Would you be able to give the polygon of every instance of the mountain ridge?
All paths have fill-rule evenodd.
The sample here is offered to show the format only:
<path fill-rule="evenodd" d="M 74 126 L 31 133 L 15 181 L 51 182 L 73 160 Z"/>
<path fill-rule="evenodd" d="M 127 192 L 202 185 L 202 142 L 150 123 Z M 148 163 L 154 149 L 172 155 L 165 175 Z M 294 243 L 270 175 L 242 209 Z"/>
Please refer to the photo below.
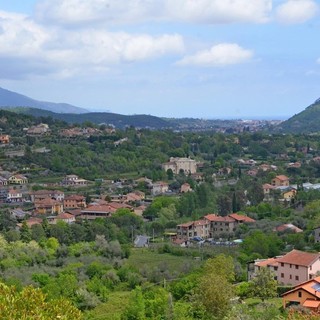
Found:
<path fill-rule="evenodd" d="M 76 114 L 90 112 L 86 109 L 74 106 L 70 104 L 64 103 L 56 103 L 45 101 L 36 100 L 29 97 L 25 95 L 12 91 L 0 87 L 0 108 L 10 109 L 16 107 L 25 107 L 41 109 L 50 111 L 58 113 L 78 113 Z"/>
<path fill-rule="evenodd" d="M 290 118 L 288 120 L 284 121 L 278 126 L 277 131 L 288 133 L 313 133 L 320 132 L 320 97 L 316 101 L 299 113 L 294 115 Z"/>

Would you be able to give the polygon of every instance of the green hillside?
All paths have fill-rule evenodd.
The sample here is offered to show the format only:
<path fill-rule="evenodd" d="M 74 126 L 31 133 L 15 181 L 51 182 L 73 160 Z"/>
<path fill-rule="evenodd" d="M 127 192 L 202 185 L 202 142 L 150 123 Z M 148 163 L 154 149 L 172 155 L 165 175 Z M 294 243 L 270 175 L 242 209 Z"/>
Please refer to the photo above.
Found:
<path fill-rule="evenodd" d="M 320 132 L 320 99 L 317 99 L 313 104 L 309 106 L 303 111 L 297 114 L 285 121 L 281 123 L 281 124 L 278 128 L 281 132 L 292 133 L 313 133 Z"/>
<path fill-rule="evenodd" d="M 124 115 L 112 113 L 104 112 L 93 112 L 80 114 L 68 113 L 56 113 L 42 109 L 19 107 L 7 109 L 17 113 L 21 113 L 32 116 L 37 117 L 49 117 L 67 122 L 68 123 L 77 123 L 81 124 L 88 121 L 97 124 L 109 124 L 121 129 L 130 126 L 145 128 L 149 128 L 158 129 L 167 128 L 171 126 L 167 121 L 155 116 L 147 115 Z"/>

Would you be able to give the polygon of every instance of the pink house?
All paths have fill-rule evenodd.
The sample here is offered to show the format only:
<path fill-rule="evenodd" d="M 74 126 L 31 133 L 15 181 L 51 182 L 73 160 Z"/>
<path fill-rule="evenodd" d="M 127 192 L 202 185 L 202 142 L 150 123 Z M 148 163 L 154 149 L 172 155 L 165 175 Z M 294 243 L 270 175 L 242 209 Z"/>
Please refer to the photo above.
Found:
<path fill-rule="evenodd" d="M 297 250 L 293 250 L 277 260 L 278 262 L 277 278 L 278 282 L 287 285 L 296 285 L 302 282 L 307 281 L 315 277 L 316 273 L 320 271 L 320 253 L 310 253 Z"/>

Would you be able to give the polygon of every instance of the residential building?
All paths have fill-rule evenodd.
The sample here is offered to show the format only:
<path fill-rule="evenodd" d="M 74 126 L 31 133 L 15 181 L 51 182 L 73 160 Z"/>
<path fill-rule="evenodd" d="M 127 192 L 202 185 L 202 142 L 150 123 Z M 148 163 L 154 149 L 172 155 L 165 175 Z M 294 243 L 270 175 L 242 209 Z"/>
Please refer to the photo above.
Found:
<path fill-rule="evenodd" d="M 290 223 L 288 224 L 283 224 L 275 228 L 274 231 L 282 233 L 280 232 L 284 232 L 299 233 L 303 232 L 303 230 Z"/>
<path fill-rule="evenodd" d="M 0 176 L 0 186 L 4 186 L 8 185 L 8 180 L 4 177 Z"/>
<path fill-rule="evenodd" d="M 273 273 L 275 281 L 276 279 L 277 281 L 278 260 L 281 256 L 272 258 L 264 259 L 258 259 L 254 261 L 249 262 L 247 265 L 247 277 L 248 281 L 255 277 L 258 271 L 262 268 L 267 268 Z"/>
<path fill-rule="evenodd" d="M 79 216 L 81 219 L 92 220 L 98 218 L 103 218 L 110 217 L 116 210 L 113 208 L 107 205 L 88 205 L 87 207 L 82 210 L 81 211 L 81 215 Z"/>
<path fill-rule="evenodd" d="M 36 191 L 33 191 L 29 193 L 31 201 L 34 202 L 48 198 L 51 198 L 62 202 L 64 199 L 65 195 L 63 191 L 57 190 L 40 190 Z"/>
<path fill-rule="evenodd" d="M 292 305 L 298 305 L 307 309 L 316 314 L 320 314 L 320 276 L 315 278 L 311 279 L 304 282 L 300 282 L 294 286 L 294 288 L 286 292 L 282 295 L 283 307 L 284 308 L 288 307 Z"/>
<path fill-rule="evenodd" d="M 68 224 L 71 224 L 75 222 L 75 216 L 73 214 L 67 213 L 62 213 L 56 216 L 47 217 L 49 223 L 51 224 L 55 224 L 59 221 L 62 221 Z"/>
<path fill-rule="evenodd" d="M 191 192 L 192 190 L 192 189 L 189 183 L 185 183 L 181 185 L 180 189 L 180 193 L 184 193 Z"/>
<path fill-rule="evenodd" d="M 278 282 L 285 285 L 296 285 L 304 281 L 307 281 L 315 277 L 316 273 L 320 271 L 320 253 L 310 253 L 297 250 L 293 250 L 288 253 L 278 260 Z"/>
<path fill-rule="evenodd" d="M 10 189 L 9 189 L 7 193 L 7 198 L 6 202 L 13 203 L 19 203 L 23 201 L 22 192 L 20 190 Z"/>
<path fill-rule="evenodd" d="M 271 184 L 274 186 L 278 187 L 279 186 L 289 186 L 289 178 L 287 176 L 283 175 L 279 175 L 277 176 L 273 179 L 272 180 Z"/>
<path fill-rule="evenodd" d="M 296 197 L 297 191 L 296 189 L 292 188 L 291 188 L 287 190 L 283 192 L 282 191 L 281 197 L 282 195 L 282 199 L 283 201 L 287 201 L 289 202 Z"/>
<path fill-rule="evenodd" d="M 168 192 L 169 188 L 169 187 L 168 183 L 160 181 L 153 184 L 152 187 L 151 192 L 153 196 L 160 195 L 165 193 Z"/>
<path fill-rule="evenodd" d="M 69 175 L 65 176 L 61 183 L 62 185 L 67 186 L 83 186 L 87 185 L 87 180 L 80 178 L 76 175 Z"/>
<path fill-rule="evenodd" d="M 23 175 L 19 174 L 15 174 L 17 175 L 13 175 L 9 177 L 8 182 L 11 184 L 18 184 L 20 185 L 29 183 L 28 182 L 28 178 Z"/>
<path fill-rule="evenodd" d="M 178 174 L 182 171 L 186 174 L 192 174 L 196 173 L 197 169 L 197 163 L 195 160 L 188 158 L 179 158 L 171 157 L 169 161 L 169 162 L 163 164 L 162 166 L 165 171 L 171 169 L 174 174 Z"/>
<path fill-rule="evenodd" d="M 80 208 L 84 208 L 87 206 L 86 203 L 86 199 L 84 196 L 78 195 L 72 195 L 65 197 L 63 201 L 64 207 L 66 209 Z"/>
<path fill-rule="evenodd" d="M 145 193 L 140 191 L 134 191 L 129 193 L 124 196 L 124 202 L 139 202 L 145 199 Z"/>
<path fill-rule="evenodd" d="M 47 134 L 50 132 L 49 126 L 46 124 L 41 123 L 41 124 L 34 126 L 31 127 L 26 130 L 27 135 L 32 136 L 39 136 Z"/>
<path fill-rule="evenodd" d="M 39 200 L 34 203 L 35 205 L 36 213 L 39 214 L 51 214 L 51 215 L 55 214 L 59 214 L 63 212 L 63 206 L 62 202 L 55 200 L 51 198 L 44 198 L 46 199 Z"/>
<path fill-rule="evenodd" d="M 235 232 L 237 223 L 235 219 L 234 219 L 229 216 L 219 216 L 214 214 L 210 214 L 205 216 L 204 215 L 204 219 L 208 221 L 210 224 L 209 238 L 212 238 L 221 236 L 227 234 L 231 234 Z"/>
<path fill-rule="evenodd" d="M 238 226 L 244 223 L 252 223 L 256 221 L 248 217 L 236 214 L 231 214 L 227 216 L 219 216 L 215 214 L 209 214 L 204 216 L 202 220 L 192 221 L 185 223 L 177 225 L 177 239 L 185 239 L 187 240 L 195 236 L 199 236 L 205 239 L 208 238 L 217 238 L 221 236 L 225 236 L 226 234 L 231 235 L 233 234 Z"/>
<path fill-rule="evenodd" d="M 30 216 L 31 214 L 32 213 L 22 210 L 24 209 L 18 208 L 13 208 L 8 211 L 10 211 L 10 215 L 16 219 L 19 220 L 23 220 L 26 216 Z"/>

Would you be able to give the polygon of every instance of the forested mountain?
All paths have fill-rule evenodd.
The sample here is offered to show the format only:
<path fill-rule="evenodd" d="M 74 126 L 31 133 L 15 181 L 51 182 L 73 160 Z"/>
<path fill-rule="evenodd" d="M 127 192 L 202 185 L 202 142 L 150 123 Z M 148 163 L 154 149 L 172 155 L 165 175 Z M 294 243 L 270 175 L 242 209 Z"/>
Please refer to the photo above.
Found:
<path fill-rule="evenodd" d="M 67 122 L 68 123 L 76 123 L 81 124 L 85 122 L 90 122 L 94 124 L 101 124 L 112 125 L 117 128 L 122 129 L 129 126 L 133 126 L 139 128 L 147 128 L 160 129 L 167 128 L 171 127 L 171 124 L 165 120 L 158 117 L 153 116 L 149 115 L 124 115 L 106 112 L 94 112 L 78 114 L 72 113 L 57 113 L 45 110 L 33 108 L 28 108 L 18 107 L 8 110 L 20 113 L 30 115 L 36 117 L 49 117 Z"/>
<path fill-rule="evenodd" d="M 278 126 L 278 130 L 283 132 L 294 133 L 309 133 L 320 132 L 320 97 L 312 104 L 306 108 L 306 109 L 283 122 Z"/>
<path fill-rule="evenodd" d="M 42 109 L 60 113 L 83 113 L 88 111 L 82 108 L 77 107 L 69 104 L 63 103 L 55 103 L 44 101 L 39 101 L 20 94 L 15 92 L 4 89 L 0 87 L 0 107 L 8 109 L 16 107 L 29 107 Z"/>

